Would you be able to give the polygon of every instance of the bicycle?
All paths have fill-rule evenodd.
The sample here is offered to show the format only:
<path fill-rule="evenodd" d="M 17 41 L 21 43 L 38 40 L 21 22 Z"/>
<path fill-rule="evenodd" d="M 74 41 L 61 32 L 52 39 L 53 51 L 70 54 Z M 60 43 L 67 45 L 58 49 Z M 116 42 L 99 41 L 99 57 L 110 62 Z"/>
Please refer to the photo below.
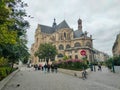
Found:
<path fill-rule="evenodd" d="M 87 79 L 87 73 L 84 69 L 82 73 L 82 77 L 83 81 L 85 79 Z"/>

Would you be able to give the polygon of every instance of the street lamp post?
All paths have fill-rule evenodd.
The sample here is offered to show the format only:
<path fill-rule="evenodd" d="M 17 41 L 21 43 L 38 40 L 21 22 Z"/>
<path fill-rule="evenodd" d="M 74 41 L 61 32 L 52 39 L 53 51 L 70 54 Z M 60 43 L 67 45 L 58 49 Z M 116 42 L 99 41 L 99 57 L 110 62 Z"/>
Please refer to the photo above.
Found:
<path fill-rule="evenodd" d="M 94 66 L 93 64 L 94 72 L 96 72 L 95 63 L 95 59 L 94 54 L 95 56 L 95 51 L 93 51 L 93 58 Z"/>
<path fill-rule="evenodd" d="M 114 60 L 112 60 L 112 65 L 113 73 L 115 73 L 114 62 Z"/>
<path fill-rule="evenodd" d="M 94 62 L 94 72 L 96 72 L 95 63 L 95 59 Z"/>

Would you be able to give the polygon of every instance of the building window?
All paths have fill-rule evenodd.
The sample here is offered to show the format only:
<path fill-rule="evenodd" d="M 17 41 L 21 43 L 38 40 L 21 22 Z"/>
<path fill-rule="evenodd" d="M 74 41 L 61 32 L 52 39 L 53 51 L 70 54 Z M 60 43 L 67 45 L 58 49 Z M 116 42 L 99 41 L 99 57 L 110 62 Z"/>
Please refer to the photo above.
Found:
<path fill-rule="evenodd" d="M 75 50 L 75 53 L 79 52 L 77 51 L 79 50 Z"/>
<path fill-rule="evenodd" d="M 75 59 L 78 59 L 78 55 L 75 55 Z"/>
<path fill-rule="evenodd" d="M 59 40 L 63 40 L 63 36 L 62 33 L 59 33 Z"/>
<path fill-rule="evenodd" d="M 89 41 L 88 43 L 87 41 L 86 46 L 91 47 L 91 43 Z"/>
<path fill-rule="evenodd" d="M 61 54 L 62 53 L 58 54 L 58 58 L 62 58 L 64 56 Z"/>
<path fill-rule="evenodd" d="M 70 45 L 66 45 L 66 49 L 70 48 Z"/>
<path fill-rule="evenodd" d="M 70 59 L 72 59 L 72 56 L 69 56 Z"/>
<path fill-rule="evenodd" d="M 64 38 L 66 38 L 66 33 L 64 31 Z"/>
<path fill-rule="evenodd" d="M 64 50 L 64 46 L 63 45 L 59 45 L 59 50 Z"/>
<path fill-rule="evenodd" d="M 80 47 L 81 46 L 80 43 L 76 42 L 74 45 L 74 47 Z"/>

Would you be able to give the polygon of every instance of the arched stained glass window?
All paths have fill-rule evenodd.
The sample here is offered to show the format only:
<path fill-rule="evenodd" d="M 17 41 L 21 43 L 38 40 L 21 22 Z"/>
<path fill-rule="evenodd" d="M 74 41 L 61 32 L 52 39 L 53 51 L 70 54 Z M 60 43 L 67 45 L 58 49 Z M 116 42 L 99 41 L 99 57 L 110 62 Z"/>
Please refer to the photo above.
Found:
<path fill-rule="evenodd" d="M 77 41 L 74 45 L 74 47 L 80 47 L 82 45 L 78 42 Z"/>
<path fill-rule="evenodd" d="M 91 43 L 89 41 L 88 43 L 87 41 L 86 46 L 91 47 Z"/>
<path fill-rule="evenodd" d="M 62 44 L 60 45 L 59 46 L 59 50 L 64 50 L 64 46 Z"/>
<path fill-rule="evenodd" d="M 70 45 L 68 43 L 66 46 L 66 49 L 70 48 Z"/>

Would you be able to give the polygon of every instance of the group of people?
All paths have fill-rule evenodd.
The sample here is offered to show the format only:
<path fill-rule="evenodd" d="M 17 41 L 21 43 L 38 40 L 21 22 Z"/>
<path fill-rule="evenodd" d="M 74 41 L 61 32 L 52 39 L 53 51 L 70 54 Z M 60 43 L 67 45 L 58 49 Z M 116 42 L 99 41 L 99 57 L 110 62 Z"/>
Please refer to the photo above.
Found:
<path fill-rule="evenodd" d="M 92 72 L 93 70 L 96 71 L 96 65 L 90 64 L 89 66 Z M 102 71 L 102 67 L 101 63 L 98 63 L 97 65 L 98 71 Z"/>
<path fill-rule="evenodd" d="M 52 64 L 54 63 L 50 64 L 44 64 L 46 65 L 38 64 L 40 65 L 36 64 L 34 66 L 35 70 L 41 70 L 47 72 L 51 72 L 49 71 L 54 72 L 58 73 L 57 72 L 57 68 L 58 68 L 57 64 Z"/>

